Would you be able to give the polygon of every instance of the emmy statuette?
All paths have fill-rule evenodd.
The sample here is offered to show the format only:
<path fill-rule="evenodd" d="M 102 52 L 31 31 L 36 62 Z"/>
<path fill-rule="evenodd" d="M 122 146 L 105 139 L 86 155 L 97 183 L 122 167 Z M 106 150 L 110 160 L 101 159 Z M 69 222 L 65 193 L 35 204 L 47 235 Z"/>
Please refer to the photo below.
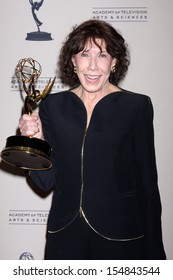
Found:
<path fill-rule="evenodd" d="M 37 41 L 47 41 L 52 40 L 51 33 L 50 33 L 43 31 L 40 30 L 40 26 L 44 23 L 40 21 L 37 15 L 37 13 L 40 8 L 43 4 L 44 0 L 38 1 L 29 0 L 31 7 L 32 15 L 34 20 L 37 27 L 37 31 L 35 31 L 27 33 L 27 35 L 26 40 Z"/>
<path fill-rule="evenodd" d="M 52 164 L 49 157 L 51 152 L 51 146 L 45 141 L 37 138 L 25 136 L 15 136 L 7 137 L 6 146 L 1 153 L 1 157 L 3 161 L 9 164 L 23 169 L 34 170 L 45 170 L 51 168 Z M 20 82 L 22 82 L 23 89 L 27 95 L 24 102 L 24 109 L 27 114 L 31 115 L 38 102 L 49 94 L 52 88 L 55 81 L 55 77 L 52 82 L 50 78 L 42 93 L 34 87 L 37 80 L 41 73 L 41 66 L 38 62 L 31 58 L 20 59 L 15 69 L 16 76 Z"/>

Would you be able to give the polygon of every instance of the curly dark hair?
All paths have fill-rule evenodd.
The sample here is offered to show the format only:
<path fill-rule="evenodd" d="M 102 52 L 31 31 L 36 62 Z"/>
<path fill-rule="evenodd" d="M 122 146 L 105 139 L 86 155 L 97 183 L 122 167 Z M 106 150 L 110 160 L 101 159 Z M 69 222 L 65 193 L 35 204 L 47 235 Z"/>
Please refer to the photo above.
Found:
<path fill-rule="evenodd" d="M 124 39 L 111 25 L 104 21 L 92 19 L 84 22 L 77 26 L 75 26 L 64 42 L 60 52 L 59 60 L 58 65 L 59 63 L 59 69 L 61 73 L 62 77 L 61 77 L 64 81 L 68 81 L 68 83 L 75 84 L 80 82 L 77 76 L 74 72 L 74 67 L 72 61 L 72 56 L 78 53 L 84 49 L 87 41 L 92 40 L 100 49 L 100 47 L 97 43 L 96 39 L 101 39 L 105 41 L 107 51 L 111 56 L 117 60 L 116 65 L 116 71 L 110 74 L 109 80 L 112 84 L 117 85 L 124 78 L 129 66 L 130 61 L 130 57 L 127 45 Z"/>

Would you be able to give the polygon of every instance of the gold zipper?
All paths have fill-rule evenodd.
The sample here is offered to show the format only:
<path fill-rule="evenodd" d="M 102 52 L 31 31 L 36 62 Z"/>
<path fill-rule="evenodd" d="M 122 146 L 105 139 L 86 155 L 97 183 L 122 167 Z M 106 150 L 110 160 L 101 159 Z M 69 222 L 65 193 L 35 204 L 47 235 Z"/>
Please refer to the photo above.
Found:
<path fill-rule="evenodd" d="M 79 208 L 80 217 L 82 217 L 82 211 L 83 213 L 82 205 L 82 201 L 83 191 L 84 185 L 83 170 L 83 162 L 84 148 L 87 131 L 87 127 L 85 130 L 85 131 L 82 144 L 81 155 L 81 182 L 82 180 L 81 187 L 80 202 L 80 210 Z"/>
<path fill-rule="evenodd" d="M 81 214 L 90 228 L 97 234 L 103 238 L 104 238 L 110 241 L 131 241 L 143 238 L 144 236 L 145 235 L 136 236 L 138 237 L 126 238 L 111 238 L 104 235 L 98 232 L 89 222 L 85 215 L 84 211 L 82 209 L 82 213 Z"/>
<path fill-rule="evenodd" d="M 55 234 L 53 233 L 57 233 L 68 227 L 68 226 L 72 224 L 72 223 L 77 217 L 79 212 L 77 212 L 77 213 L 73 219 L 71 221 L 61 228 L 57 230 L 48 230 L 48 233 Z"/>

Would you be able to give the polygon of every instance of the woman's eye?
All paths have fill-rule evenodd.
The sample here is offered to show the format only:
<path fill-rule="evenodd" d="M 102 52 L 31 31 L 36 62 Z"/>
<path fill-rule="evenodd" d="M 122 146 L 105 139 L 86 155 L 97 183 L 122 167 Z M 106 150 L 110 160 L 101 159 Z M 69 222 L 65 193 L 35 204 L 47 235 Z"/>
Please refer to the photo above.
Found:
<path fill-rule="evenodd" d="M 99 57 L 104 58 L 106 57 L 106 54 L 102 53 L 101 54 L 100 52 Z"/>
<path fill-rule="evenodd" d="M 88 57 L 88 53 L 81 53 L 81 56 L 84 57 Z"/>

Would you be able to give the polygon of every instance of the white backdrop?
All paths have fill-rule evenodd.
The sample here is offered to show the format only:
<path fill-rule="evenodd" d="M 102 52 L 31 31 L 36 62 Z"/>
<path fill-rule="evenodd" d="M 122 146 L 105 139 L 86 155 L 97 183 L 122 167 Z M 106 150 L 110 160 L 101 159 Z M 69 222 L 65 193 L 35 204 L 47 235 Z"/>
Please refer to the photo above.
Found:
<path fill-rule="evenodd" d="M 78 0 L 66 0 L 62 1 L 52 0 L 45 0 L 40 8 L 36 13 L 39 20 L 43 22 L 40 30 L 50 33 L 53 40 L 45 41 L 38 41 L 26 40 L 27 34 L 38 30 L 31 12 L 31 5 L 29 0 L 0 0 L 0 34 L 1 38 L 0 51 L 0 119 L 1 125 L 0 150 L 4 148 L 7 136 L 15 135 L 23 104 L 16 81 L 13 77 L 14 69 L 19 59 L 27 57 L 31 57 L 41 63 L 43 70 L 37 86 L 42 90 L 48 78 L 54 76 L 56 72 L 56 61 L 61 44 L 65 37 L 74 25 L 93 17 L 111 22 L 122 34 L 128 42 L 131 52 L 131 65 L 127 76 L 121 87 L 149 95 L 153 102 L 155 114 L 154 120 L 156 152 L 159 180 L 159 185 L 162 202 L 163 213 L 162 218 L 164 243 L 168 259 L 173 259 L 173 220 L 172 216 L 173 206 L 173 181 L 172 177 L 173 169 L 173 150 L 172 146 L 173 140 L 172 114 L 173 95 L 172 91 L 173 85 L 172 73 L 173 69 L 173 59 L 172 55 L 173 45 L 173 35 L 172 31 L 173 21 L 172 13 L 173 9 L 173 0 L 167 0 L 125 0 L 88 0 L 84 1 Z M 51 193 L 47 196 L 39 192 L 37 188 L 25 179 L 24 172 L 0 162 L 0 260 L 14 259 L 43 259 L 47 218 L 51 201 Z M 65 89 L 58 79 L 53 91 Z"/>

